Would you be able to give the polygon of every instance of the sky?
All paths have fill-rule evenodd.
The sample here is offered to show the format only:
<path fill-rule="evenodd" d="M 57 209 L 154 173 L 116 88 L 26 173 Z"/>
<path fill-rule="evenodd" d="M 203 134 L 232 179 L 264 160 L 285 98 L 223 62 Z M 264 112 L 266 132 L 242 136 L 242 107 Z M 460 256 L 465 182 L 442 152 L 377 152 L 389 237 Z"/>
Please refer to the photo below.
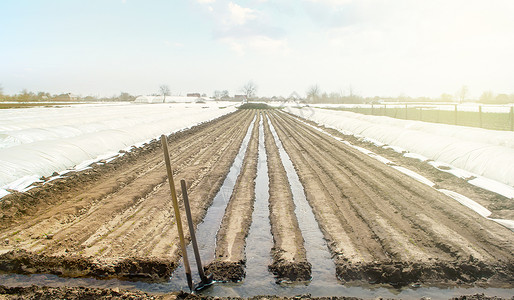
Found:
<path fill-rule="evenodd" d="M 0 81 L 4 94 L 18 93 L 23 89 L 49 92 L 53 94 L 70 92 L 81 95 L 110 96 L 125 92 L 136 95 L 157 93 L 160 85 L 167 84 L 174 95 L 196 92 L 212 95 L 215 90 L 228 90 L 231 95 L 239 93 L 242 86 L 250 80 L 257 84 L 257 96 L 289 96 L 294 90 L 303 96 L 312 85 L 318 85 L 322 91 L 347 94 L 351 91 L 365 97 L 396 97 L 400 95 L 437 97 L 443 93 L 455 94 L 463 85 L 468 87 L 470 97 L 479 97 L 486 89 L 498 93 L 514 94 L 514 0 L 249 0 L 243 1 L 227 0 L 0 0 Z"/>

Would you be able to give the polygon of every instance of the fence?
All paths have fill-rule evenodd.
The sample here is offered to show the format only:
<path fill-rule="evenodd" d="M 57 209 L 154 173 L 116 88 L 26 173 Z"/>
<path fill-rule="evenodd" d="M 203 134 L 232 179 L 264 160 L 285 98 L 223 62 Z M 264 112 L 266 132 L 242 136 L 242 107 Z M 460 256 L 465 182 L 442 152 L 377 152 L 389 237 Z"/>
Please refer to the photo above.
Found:
<path fill-rule="evenodd" d="M 385 116 L 408 120 L 417 120 L 427 122 L 440 123 L 474 127 L 478 127 L 486 129 L 514 131 L 514 106 L 491 106 L 487 105 L 473 106 L 461 106 L 456 104 L 446 105 L 402 104 L 370 104 L 372 105 L 358 106 L 338 107 L 334 109 L 348 111 L 362 114 L 380 116 Z"/>

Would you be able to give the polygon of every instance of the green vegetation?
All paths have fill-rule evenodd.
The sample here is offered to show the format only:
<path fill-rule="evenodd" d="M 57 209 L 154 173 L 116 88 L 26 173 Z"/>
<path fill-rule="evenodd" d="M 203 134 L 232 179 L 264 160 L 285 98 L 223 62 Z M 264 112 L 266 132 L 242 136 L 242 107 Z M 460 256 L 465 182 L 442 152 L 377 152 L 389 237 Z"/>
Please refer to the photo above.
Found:
<path fill-rule="evenodd" d="M 264 103 L 245 103 L 238 107 L 238 109 L 272 109 L 274 108 Z"/>
<path fill-rule="evenodd" d="M 0 84 L 0 104 L 4 104 L 1 102 L 17 102 L 21 105 L 27 102 L 57 102 L 62 105 L 65 102 L 110 102 L 117 101 L 115 102 L 124 101 L 129 102 L 134 101 L 136 97 L 125 92 L 122 92 L 118 95 L 114 95 L 110 97 L 87 96 L 83 97 L 83 96 L 70 93 L 56 94 L 51 94 L 47 92 L 37 92 L 37 93 L 24 89 L 17 94 L 9 95 L 3 93 L 2 87 Z M 18 106 L 15 108 L 28 107 L 26 106 Z M 36 103 L 31 106 L 41 106 Z M 47 105 L 44 103 L 40 105 Z M 1 109 L 6 107 L 0 107 Z"/>
<path fill-rule="evenodd" d="M 474 127 L 478 127 L 495 130 L 513 130 L 512 126 L 514 121 L 512 113 L 475 112 L 469 111 L 442 110 L 417 107 L 388 107 L 385 105 L 376 105 L 372 107 L 335 108 L 335 110 L 351 111 L 357 113 L 369 115 L 384 116 L 401 119 L 447 124 Z"/>
<path fill-rule="evenodd" d="M 41 103 L 33 102 L 24 102 L 8 103 L 4 103 L 0 102 L 0 109 L 24 108 L 37 107 L 60 107 L 78 104 L 82 103 L 86 103 L 84 102 L 45 102 Z"/>

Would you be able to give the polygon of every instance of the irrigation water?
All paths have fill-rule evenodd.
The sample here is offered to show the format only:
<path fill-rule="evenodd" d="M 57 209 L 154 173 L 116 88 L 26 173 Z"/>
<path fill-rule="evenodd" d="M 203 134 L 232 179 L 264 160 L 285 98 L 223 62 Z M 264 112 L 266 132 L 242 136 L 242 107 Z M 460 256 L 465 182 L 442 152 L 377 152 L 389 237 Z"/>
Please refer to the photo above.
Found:
<path fill-rule="evenodd" d="M 367 298 L 388 298 L 419 299 L 424 296 L 434 299 L 447 299 L 461 295 L 483 293 L 508 298 L 512 297 L 512 289 L 465 287 L 456 288 L 426 287 L 413 288 L 409 287 L 398 289 L 382 285 L 362 285 L 356 286 L 344 285 L 336 279 L 335 267 L 322 234 L 318 226 L 293 165 L 278 136 L 272 123 L 268 120 L 273 137 L 279 149 L 281 159 L 287 173 L 296 207 L 295 212 L 299 221 L 300 229 L 304 237 L 308 261 L 312 263 L 312 281 L 293 284 L 283 283 L 277 284 L 273 276 L 267 269 L 271 259 L 272 238 L 270 229 L 268 201 L 269 197 L 267 160 L 264 144 L 263 118 L 259 124 L 259 151 L 255 201 L 251 227 L 248 235 L 246 253 L 247 259 L 245 279 L 238 283 L 216 283 L 211 287 L 201 292 L 202 295 L 218 296 L 247 297 L 258 295 L 292 296 L 306 294 L 317 297 L 326 296 L 341 296 Z M 182 263 L 175 271 L 173 277 L 166 283 L 154 283 L 113 280 L 101 280 L 90 278 L 63 278 L 55 275 L 41 274 L 34 275 L 0 274 L 0 284 L 8 286 L 83 286 L 101 288 L 116 288 L 156 293 L 167 293 L 180 290 L 188 291 Z M 240 146 L 240 150 L 231 168 L 202 223 L 198 225 L 197 235 L 201 258 L 204 264 L 214 260 L 214 255 L 216 235 L 241 167 L 255 122 L 255 118 Z M 199 282 L 191 244 L 187 248 L 195 281 Z"/>
<path fill-rule="evenodd" d="M 215 255 L 216 236 L 224 214 L 240 172 L 255 123 L 256 116 L 250 125 L 244 138 L 241 144 L 240 149 L 219 191 L 216 195 L 203 220 L 197 227 L 196 233 L 200 255 L 203 265 L 213 260 Z M 179 267 L 175 270 L 171 279 L 167 284 L 167 291 L 180 290 L 188 290 L 184 267 L 182 259 Z M 196 262 L 194 260 L 194 255 L 192 246 L 190 243 L 187 247 L 188 257 L 189 257 L 194 281 L 199 283 L 200 279 L 197 270 Z"/>

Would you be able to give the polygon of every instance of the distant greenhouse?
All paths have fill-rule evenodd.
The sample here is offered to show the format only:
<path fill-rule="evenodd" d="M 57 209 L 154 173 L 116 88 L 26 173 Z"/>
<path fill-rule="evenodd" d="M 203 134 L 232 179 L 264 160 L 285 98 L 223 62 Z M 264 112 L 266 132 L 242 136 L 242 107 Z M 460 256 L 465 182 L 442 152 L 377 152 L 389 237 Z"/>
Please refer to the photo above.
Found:
<path fill-rule="evenodd" d="M 155 96 L 151 95 L 143 95 L 136 97 L 137 98 L 133 101 L 136 103 L 191 103 L 202 102 L 213 101 L 213 99 L 206 97 L 197 97 L 175 96 L 166 96 L 164 99 L 163 95 L 159 95 Z"/>
<path fill-rule="evenodd" d="M 139 103 L 163 103 L 163 97 L 162 95 L 156 96 L 148 95 L 146 96 L 142 95 L 135 98 L 134 102 Z"/>

